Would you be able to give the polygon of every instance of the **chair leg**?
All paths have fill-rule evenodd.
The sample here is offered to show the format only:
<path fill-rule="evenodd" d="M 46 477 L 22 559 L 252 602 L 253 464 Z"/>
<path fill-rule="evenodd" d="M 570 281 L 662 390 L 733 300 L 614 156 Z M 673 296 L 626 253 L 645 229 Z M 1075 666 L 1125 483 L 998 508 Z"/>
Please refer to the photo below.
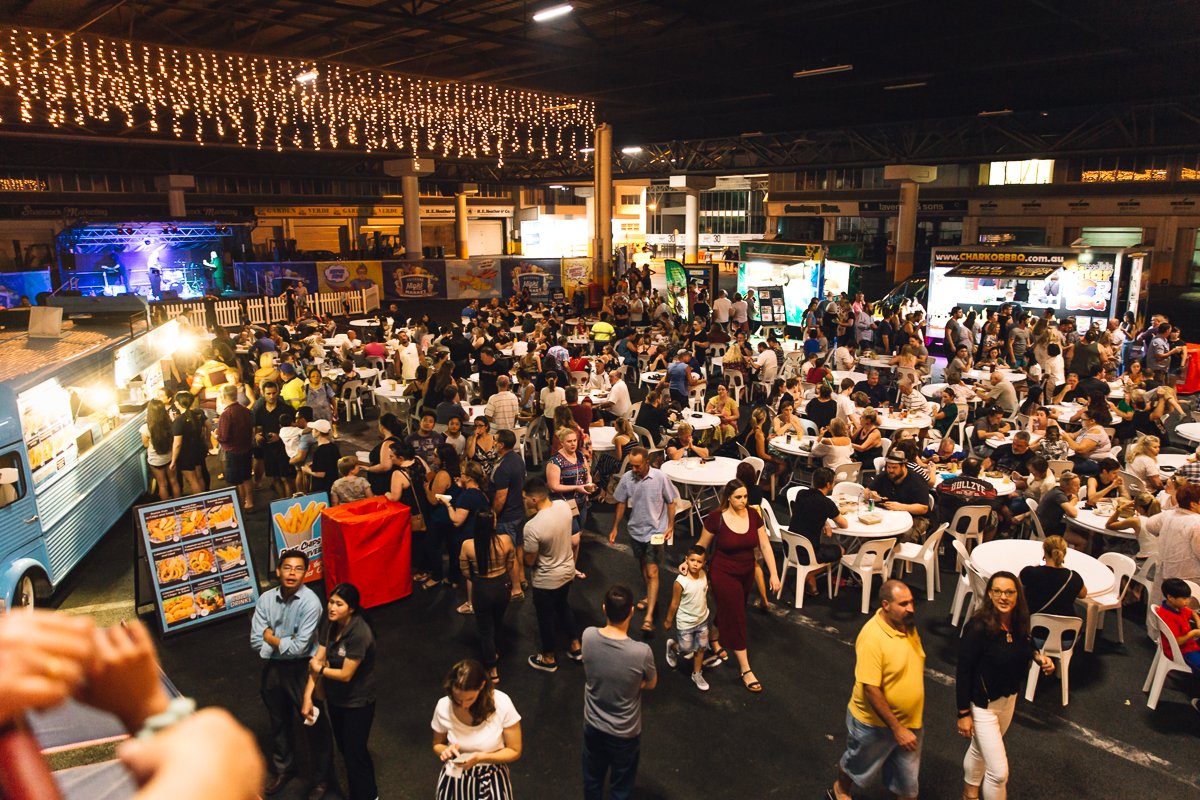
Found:
<path fill-rule="evenodd" d="M 869 613 L 870 605 L 870 600 L 871 578 L 873 573 L 868 571 L 860 573 L 860 577 L 862 581 L 861 613 L 865 615 Z"/>
<path fill-rule="evenodd" d="M 1059 669 L 1062 688 L 1062 705 L 1067 707 L 1069 700 L 1069 664 L 1071 657 L 1072 651 L 1066 651 L 1060 658 Z"/>
<path fill-rule="evenodd" d="M 843 572 L 843 565 L 840 561 L 838 565 L 837 576 L 837 583 L 836 588 L 834 592 L 834 596 L 839 595 Z"/>
<path fill-rule="evenodd" d="M 925 563 L 924 566 L 926 577 L 927 600 L 931 602 L 935 599 L 935 586 L 934 588 L 936 570 L 933 569 L 929 563 Z"/>
<path fill-rule="evenodd" d="M 1085 640 L 1084 644 L 1086 652 L 1093 652 L 1099 616 L 1098 607 L 1093 603 L 1087 603 L 1086 620 Z"/>
<path fill-rule="evenodd" d="M 1152 670 L 1152 685 L 1150 688 L 1150 694 L 1146 705 L 1152 710 L 1156 709 L 1166 678 L 1167 671 L 1163 669 L 1163 665 L 1160 661 L 1156 669 Z"/>
<path fill-rule="evenodd" d="M 1038 680 L 1039 666 L 1035 660 L 1031 665 L 1027 678 L 1027 682 L 1025 695 L 1025 699 L 1031 703 L 1034 699 Z"/>
<path fill-rule="evenodd" d="M 1114 612 L 1117 620 L 1118 634 L 1119 643 L 1124 644 L 1123 627 L 1123 607 L 1119 606 Z"/>
<path fill-rule="evenodd" d="M 1158 664 L 1161 657 L 1161 645 L 1157 645 L 1154 656 L 1142 688 L 1142 692 L 1147 692 L 1150 688 L 1157 670 Z"/>

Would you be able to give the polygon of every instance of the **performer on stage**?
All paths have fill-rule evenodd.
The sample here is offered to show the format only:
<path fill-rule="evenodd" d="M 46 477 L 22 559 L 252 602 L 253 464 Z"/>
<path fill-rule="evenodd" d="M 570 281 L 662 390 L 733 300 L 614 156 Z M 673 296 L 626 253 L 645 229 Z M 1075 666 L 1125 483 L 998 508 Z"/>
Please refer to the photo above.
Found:
<path fill-rule="evenodd" d="M 223 260 L 217 251 L 210 251 L 209 259 L 202 261 L 205 271 L 206 288 L 214 289 L 219 292 L 226 288 Z"/>

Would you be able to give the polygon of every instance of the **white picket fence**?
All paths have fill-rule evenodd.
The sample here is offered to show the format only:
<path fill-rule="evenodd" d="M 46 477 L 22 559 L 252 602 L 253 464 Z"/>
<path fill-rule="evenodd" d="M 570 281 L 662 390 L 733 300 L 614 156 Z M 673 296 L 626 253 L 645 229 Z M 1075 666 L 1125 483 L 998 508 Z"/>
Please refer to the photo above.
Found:
<path fill-rule="evenodd" d="M 242 324 L 243 306 L 251 323 L 260 325 L 287 321 L 287 303 L 285 297 L 251 297 L 238 300 L 222 300 L 215 303 L 217 321 L 220 326 L 226 328 L 237 328 Z M 380 307 L 378 289 L 372 288 L 367 290 L 315 293 L 308 295 L 309 306 L 312 311 L 328 316 L 363 315 L 372 310 Z M 206 325 L 204 305 L 202 301 L 159 304 L 170 318 L 184 313 L 194 325 L 202 328 Z"/>

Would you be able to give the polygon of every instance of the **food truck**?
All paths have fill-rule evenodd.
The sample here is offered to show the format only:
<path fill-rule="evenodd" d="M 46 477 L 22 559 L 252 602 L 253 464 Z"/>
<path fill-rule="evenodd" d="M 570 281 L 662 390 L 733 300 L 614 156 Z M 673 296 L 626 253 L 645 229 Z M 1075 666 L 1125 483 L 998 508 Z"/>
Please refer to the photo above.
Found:
<path fill-rule="evenodd" d="M 802 326 L 804 313 L 812 299 L 830 294 L 835 297 L 842 293 L 852 294 L 857 284 L 856 269 L 862 266 L 862 243 L 825 242 L 809 244 L 773 241 L 748 241 L 740 243 L 740 261 L 738 269 L 737 291 L 744 296 L 753 291 L 755 315 L 751 317 L 767 327 Z"/>
<path fill-rule="evenodd" d="M 147 478 L 140 428 L 145 418 L 145 404 L 163 381 L 161 360 L 179 347 L 180 333 L 176 320 L 151 329 L 148 316 L 111 325 L 100 314 L 90 319 L 62 322 L 60 335 L 41 338 L 26 331 L 0 330 L 0 609 L 27 606 L 49 594 L 146 490 Z"/>
<path fill-rule="evenodd" d="M 1128 293 L 1129 276 L 1124 274 L 1127 252 L 1119 248 L 997 248 L 972 246 L 935 248 L 932 252 L 927 305 L 928 320 L 927 339 L 941 340 L 950 314 L 955 307 L 980 312 L 995 310 L 1006 304 L 1015 305 L 1039 317 L 1048 308 L 1059 318 L 1075 316 L 1080 331 L 1085 331 L 1094 320 L 1101 323 L 1125 311 L 1118 307 L 1118 287 L 1122 297 Z M 1136 261 L 1139 278 L 1145 253 L 1139 253 Z M 1134 289 L 1132 306 L 1136 306 L 1139 292 Z"/>

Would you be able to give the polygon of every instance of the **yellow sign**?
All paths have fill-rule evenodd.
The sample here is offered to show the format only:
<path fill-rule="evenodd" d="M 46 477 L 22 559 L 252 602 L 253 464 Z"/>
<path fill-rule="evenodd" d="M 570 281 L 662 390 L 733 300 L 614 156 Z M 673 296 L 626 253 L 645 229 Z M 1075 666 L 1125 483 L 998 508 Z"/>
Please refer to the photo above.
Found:
<path fill-rule="evenodd" d="M 318 282 L 321 291 L 354 291 L 372 288 L 379 290 L 383 281 L 382 261 L 352 261 L 317 262 Z"/>

